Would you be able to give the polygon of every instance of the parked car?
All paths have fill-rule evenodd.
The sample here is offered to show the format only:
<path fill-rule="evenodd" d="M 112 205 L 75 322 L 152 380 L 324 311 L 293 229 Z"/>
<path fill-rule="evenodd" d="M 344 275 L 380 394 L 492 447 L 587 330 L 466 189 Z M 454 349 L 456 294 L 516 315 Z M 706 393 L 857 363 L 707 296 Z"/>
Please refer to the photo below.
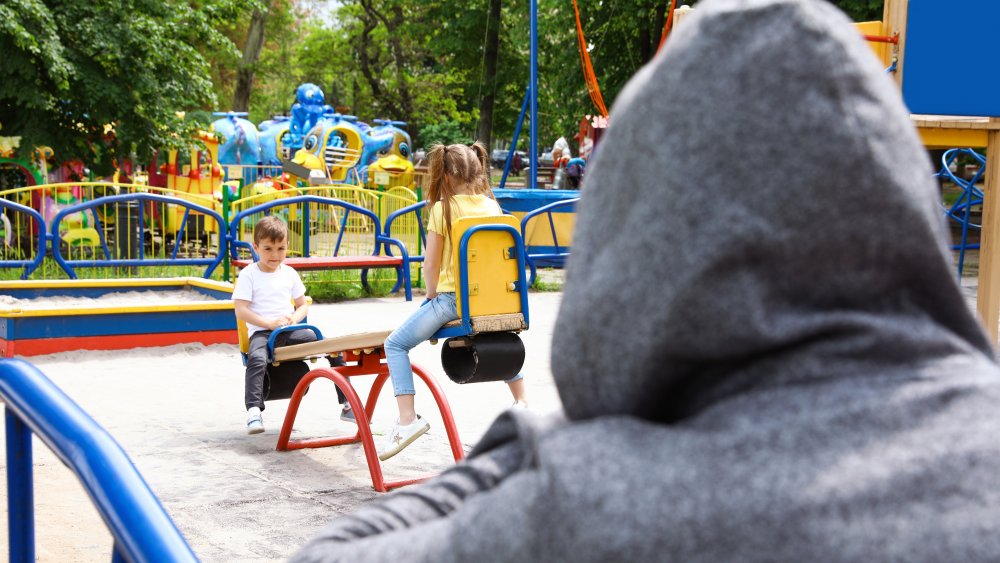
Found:
<path fill-rule="evenodd" d="M 491 152 L 491 164 L 494 168 L 501 169 L 505 166 L 508 155 L 510 151 L 506 149 L 498 149 Z M 522 164 L 522 168 L 528 167 L 528 157 L 526 151 L 517 150 L 517 154 L 521 155 Z"/>
<path fill-rule="evenodd" d="M 507 157 L 510 151 L 506 149 L 497 149 L 492 151 L 491 156 L 491 163 L 494 168 L 502 168 L 505 164 Z"/>

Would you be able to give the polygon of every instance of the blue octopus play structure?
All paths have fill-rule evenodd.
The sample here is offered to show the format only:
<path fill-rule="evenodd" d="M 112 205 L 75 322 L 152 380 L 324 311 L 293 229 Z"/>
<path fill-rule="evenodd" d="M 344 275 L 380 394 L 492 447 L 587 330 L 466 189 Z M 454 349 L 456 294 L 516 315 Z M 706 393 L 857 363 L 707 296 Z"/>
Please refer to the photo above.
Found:
<path fill-rule="evenodd" d="M 373 185 L 367 169 L 384 159 L 377 168 L 398 175 L 408 172 L 412 183 L 411 139 L 403 121 L 376 120 L 375 128 L 353 116 L 339 114 L 328 104 L 321 88 L 309 82 L 299 85 L 288 116 L 278 116 L 255 125 L 246 119 L 246 113 L 228 112 L 214 114 L 219 117 L 212 125 L 212 129 L 224 138 L 219 150 L 219 163 L 226 172 L 226 179 L 230 180 L 234 170 L 241 169 L 240 177 L 249 184 L 261 177 L 275 177 L 286 171 L 301 179 L 327 183 L 340 183 L 356 185 Z"/>

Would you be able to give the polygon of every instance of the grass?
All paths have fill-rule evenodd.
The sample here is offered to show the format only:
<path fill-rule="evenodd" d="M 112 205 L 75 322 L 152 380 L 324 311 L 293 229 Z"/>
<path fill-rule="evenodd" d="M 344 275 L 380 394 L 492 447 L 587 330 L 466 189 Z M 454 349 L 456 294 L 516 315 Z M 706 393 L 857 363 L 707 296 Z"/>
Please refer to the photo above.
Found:
<path fill-rule="evenodd" d="M 370 291 L 362 288 L 360 270 L 345 270 L 314 272 L 303 272 L 302 277 L 308 293 L 316 303 L 335 302 L 366 297 L 376 297 L 387 296 L 395 284 L 395 271 L 384 269 L 369 270 Z M 78 279 L 122 279 L 145 278 L 204 277 L 205 266 L 140 266 L 138 267 L 120 267 L 74 268 Z M 28 279 L 37 280 L 69 279 L 69 277 L 51 257 L 46 257 Z M 0 280 L 4 281 L 20 279 L 23 268 L 0 268 Z M 211 274 L 210 279 L 224 282 L 223 269 L 221 265 Z"/>
<path fill-rule="evenodd" d="M 565 283 L 565 279 L 562 270 L 551 268 L 542 268 L 538 269 L 537 276 L 535 283 L 530 289 L 539 292 L 557 292 L 562 291 Z"/>
<path fill-rule="evenodd" d="M 308 293 L 315 303 L 332 303 L 367 297 L 381 297 L 388 296 L 396 281 L 395 271 L 386 269 L 380 270 L 373 270 L 368 272 L 369 290 L 363 287 L 360 280 L 361 275 L 359 270 L 340 270 L 303 273 L 302 277 Z"/>

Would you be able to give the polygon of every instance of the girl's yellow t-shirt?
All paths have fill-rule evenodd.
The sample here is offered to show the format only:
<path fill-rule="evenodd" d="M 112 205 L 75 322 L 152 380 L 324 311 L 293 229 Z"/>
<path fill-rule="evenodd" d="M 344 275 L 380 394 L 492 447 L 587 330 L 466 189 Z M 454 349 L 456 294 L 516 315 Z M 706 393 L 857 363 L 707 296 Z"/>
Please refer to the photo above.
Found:
<path fill-rule="evenodd" d="M 453 266 L 452 249 L 450 233 L 446 232 L 446 225 L 443 215 L 443 206 L 440 201 L 435 203 L 431 209 L 427 229 L 444 237 L 441 266 L 437 288 L 437 292 L 456 292 L 456 273 Z M 494 199 L 482 194 L 474 195 L 454 195 L 451 200 L 451 219 L 453 225 L 459 218 L 466 217 L 500 216 L 503 212 L 499 205 Z"/>

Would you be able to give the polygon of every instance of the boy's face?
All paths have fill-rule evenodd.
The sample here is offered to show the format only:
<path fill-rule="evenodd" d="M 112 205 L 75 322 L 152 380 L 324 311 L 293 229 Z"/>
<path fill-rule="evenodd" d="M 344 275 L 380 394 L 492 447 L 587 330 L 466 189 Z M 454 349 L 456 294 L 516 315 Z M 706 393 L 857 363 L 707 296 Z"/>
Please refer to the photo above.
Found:
<path fill-rule="evenodd" d="M 258 266 L 262 271 L 270 273 L 276 271 L 285 259 L 287 252 L 287 240 L 276 241 L 268 239 L 262 239 L 258 242 L 253 244 L 255 250 L 259 257 Z"/>

